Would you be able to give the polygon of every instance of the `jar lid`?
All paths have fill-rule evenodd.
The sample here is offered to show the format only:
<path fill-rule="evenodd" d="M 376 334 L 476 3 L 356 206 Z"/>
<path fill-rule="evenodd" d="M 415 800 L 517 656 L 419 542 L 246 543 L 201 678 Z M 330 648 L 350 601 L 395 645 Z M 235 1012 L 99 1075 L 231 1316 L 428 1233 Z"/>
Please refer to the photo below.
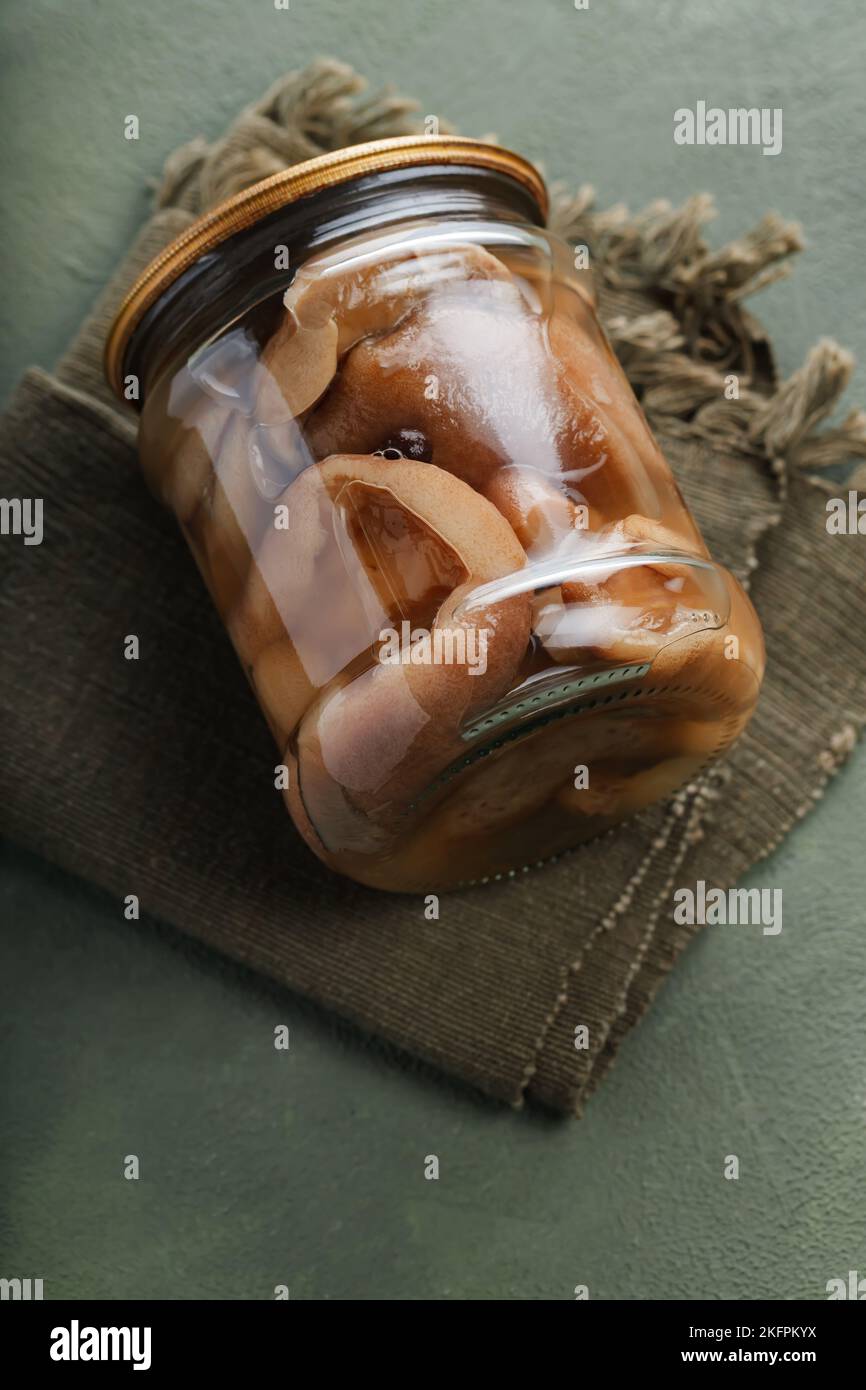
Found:
<path fill-rule="evenodd" d="M 201 216 L 159 253 L 138 277 L 121 304 L 107 336 L 103 365 L 109 385 L 121 398 L 123 360 L 129 341 L 141 318 L 171 284 L 199 258 L 265 216 L 305 196 L 368 174 L 417 166 L 450 164 L 485 168 L 510 176 L 532 195 L 545 219 L 548 211 L 548 194 L 543 178 L 534 165 L 521 156 L 499 145 L 461 136 L 410 135 L 357 144 L 298 163 L 248 187 Z"/>

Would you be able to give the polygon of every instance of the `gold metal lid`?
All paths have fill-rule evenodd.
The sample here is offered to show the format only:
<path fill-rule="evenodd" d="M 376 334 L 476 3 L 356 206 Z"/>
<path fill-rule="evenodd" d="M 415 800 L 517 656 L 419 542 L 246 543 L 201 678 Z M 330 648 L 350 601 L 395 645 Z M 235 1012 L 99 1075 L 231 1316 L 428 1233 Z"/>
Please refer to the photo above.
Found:
<path fill-rule="evenodd" d="M 103 364 L 109 386 L 122 397 L 122 362 L 129 340 L 141 318 L 172 282 L 202 256 L 238 232 L 249 227 L 263 217 L 311 193 L 374 172 L 434 164 L 460 164 L 486 168 L 506 174 L 524 186 L 535 199 L 545 219 L 548 211 L 548 196 L 545 182 L 535 166 L 518 154 L 497 145 L 462 136 L 413 135 L 397 137 L 353 145 L 294 165 L 239 192 L 202 216 L 176 238 L 144 269 L 122 302 L 107 336 Z"/>

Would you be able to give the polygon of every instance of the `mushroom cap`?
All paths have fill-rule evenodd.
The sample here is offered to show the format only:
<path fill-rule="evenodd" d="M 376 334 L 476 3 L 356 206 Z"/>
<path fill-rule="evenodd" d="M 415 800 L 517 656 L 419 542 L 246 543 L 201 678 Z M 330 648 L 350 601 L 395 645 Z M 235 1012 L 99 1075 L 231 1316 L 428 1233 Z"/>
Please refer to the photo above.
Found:
<path fill-rule="evenodd" d="M 391 330 L 429 296 L 456 282 L 475 277 L 507 279 L 507 272 L 498 260 L 476 244 L 412 249 L 400 244 L 383 245 L 379 237 L 372 247 L 354 246 L 313 256 L 300 267 L 283 298 L 283 312 L 276 330 L 263 349 L 256 392 L 256 417 L 265 424 L 306 414 L 324 394 L 335 376 L 340 359 L 359 341 Z"/>
<path fill-rule="evenodd" d="M 403 649 L 398 663 L 375 662 L 327 687 L 304 716 L 297 736 L 297 792 L 316 831 L 331 853 L 380 846 L 384 832 L 393 835 L 422 789 L 461 751 L 461 724 L 511 686 L 529 639 L 529 598 L 526 593 L 496 592 L 497 581 L 508 581 L 525 565 L 525 553 L 510 527 L 492 503 L 454 476 L 427 463 L 362 456 L 337 456 L 316 466 L 315 482 L 332 507 L 359 508 L 385 505 L 424 524 L 442 547 L 459 561 L 461 579 L 438 606 L 429 629 L 412 635 L 430 646 Z M 280 592 L 268 592 L 275 614 L 287 617 L 286 571 L 282 571 Z M 270 537 L 262 551 L 259 572 L 263 582 L 271 570 L 265 558 Z M 340 815 L 329 815 L 337 803 Z"/>

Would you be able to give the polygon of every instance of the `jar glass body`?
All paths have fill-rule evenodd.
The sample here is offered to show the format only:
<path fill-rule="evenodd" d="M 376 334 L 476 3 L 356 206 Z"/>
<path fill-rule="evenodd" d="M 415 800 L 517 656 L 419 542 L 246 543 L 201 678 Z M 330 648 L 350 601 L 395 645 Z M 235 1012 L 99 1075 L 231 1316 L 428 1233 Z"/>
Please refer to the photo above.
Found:
<path fill-rule="evenodd" d="M 756 701 L 765 659 L 758 620 L 738 582 L 712 561 L 596 316 L 588 274 L 575 269 L 573 251 L 541 228 L 481 206 L 468 215 L 406 215 L 386 226 L 347 227 L 324 246 L 281 266 L 278 220 L 270 257 L 196 321 L 194 340 L 181 336 L 148 376 L 141 421 L 140 456 L 151 489 L 176 515 L 277 743 L 290 815 L 312 851 L 335 869 L 380 889 L 432 891 L 525 870 L 589 839 L 688 781 L 739 734 Z"/>

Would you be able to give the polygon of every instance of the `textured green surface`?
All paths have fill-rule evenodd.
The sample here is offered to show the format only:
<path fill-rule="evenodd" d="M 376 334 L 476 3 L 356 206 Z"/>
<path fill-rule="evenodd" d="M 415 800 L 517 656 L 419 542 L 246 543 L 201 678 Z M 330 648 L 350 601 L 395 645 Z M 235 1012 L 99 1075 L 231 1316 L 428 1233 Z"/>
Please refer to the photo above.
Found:
<path fill-rule="evenodd" d="M 680 964 L 580 1124 L 503 1111 L 395 1058 L 151 923 L 126 924 L 119 905 L 10 848 L 4 855 L 0 981 L 3 1005 L 4 1213 L 0 1219 L 0 1275 L 45 1278 L 47 1296 L 270 1298 L 280 1282 L 297 1298 L 569 1298 L 579 1282 L 596 1298 L 822 1297 L 827 1279 L 866 1267 L 866 1042 L 863 835 L 866 789 L 860 753 L 814 813 L 749 883 L 784 890 L 784 931 L 775 939 L 750 928 L 708 930 Z M 7 0 L 2 19 L 4 135 L 0 171 L 6 195 L 0 381 L 4 394 L 27 362 L 51 365 L 146 211 L 145 185 L 180 138 L 214 134 L 280 72 L 325 52 L 347 59 L 376 83 L 390 79 L 471 134 L 491 132 L 546 163 L 549 175 L 596 184 L 601 203 L 712 191 L 719 203 L 718 238 L 743 230 L 770 205 L 803 221 L 811 248 L 791 283 L 775 287 L 756 305 L 775 338 L 783 371 L 794 369 L 815 337 L 828 332 L 866 358 L 861 144 L 866 93 L 861 76 L 866 17 L 858 0 L 823 8 L 806 1 L 595 1 L 582 13 L 567 0 L 354 0 L 292 0 L 288 14 L 256 2 Z M 679 149 L 672 141 L 672 111 L 703 98 L 710 104 L 783 107 L 784 152 L 774 160 L 751 148 Z M 141 142 L 122 139 L 123 116 L 141 116 Z M 274 1052 L 273 1027 L 291 1026 L 291 1052 Z M 123 1180 L 123 1155 L 140 1155 L 141 1180 Z M 740 1156 L 740 1181 L 722 1178 L 724 1155 Z M 424 1155 L 439 1155 L 441 1180 L 424 1181 Z M 853 397 L 866 400 L 866 372 L 861 364 Z"/>

